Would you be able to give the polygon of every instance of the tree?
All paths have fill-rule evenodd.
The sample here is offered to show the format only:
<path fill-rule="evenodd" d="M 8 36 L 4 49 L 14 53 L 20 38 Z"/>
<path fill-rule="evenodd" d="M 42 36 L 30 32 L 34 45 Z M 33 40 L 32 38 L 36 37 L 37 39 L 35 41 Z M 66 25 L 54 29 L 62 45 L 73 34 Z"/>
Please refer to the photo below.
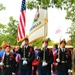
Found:
<path fill-rule="evenodd" d="M 2 5 L 4 4 L 0 3 L 0 11 L 3 10 L 7 9 Z"/>
<path fill-rule="evenodd" d="M 55 43 L 52 39 L 49 43 L 49 46 L 53 46 Z"/>
<path fill-rule="evenodd" d="M 5 27 L 6 26 L 0 23 L 0 34 L 3 34 Z"/>
<path fill-rule="evenodd" d="M 9 21 L 7 25 L 0 24 L 0 37 L 1 41 L 0 39 L 0 45 L 4 40 L 5 42 L 6 43 L 10 43 L 12 45 L 16 45 L 17 43 L 17 31 L 18 21 L 17 21 L 11 16 L 9 19 Z"/>
<path fill-rule="evenodd" d="M 9 21 L 7 29 L 5 31 L 7 38 L 8 43 L 12 43 L 10 44 L 15 45 L 17 44 L 17 31 L 18 21 L 17 21 L 14 19 L 13 19 L 12 15 L 9 19 Z"/>
<path fill-rule="evenodd" d="M 48 7 L 56 8 L 54 7 L 62 9 L 64 8 L 65 9 L 70 8 L 73 3 L 74 5 L 75 0 L 28 0 L 27 3 L 27 8 L 29 9 L 38 8 L 39 6 L 43 8 L 45 7 L 49 8 Z"/>
<path fill-rule="evenodd" d="M 73 22 L 71 26 L 70 28 L 69 26 L 67 33 L 70 34 L 71 41 L 73 46 L 75 47 L 75 22 Z"/>
<path fill-rule="evenodd" d="M 37 40 L 31 43 L 33 44 L 31 45 L 41 47 L 42 45 L 42 41 L 45 39 L 41 38 Z M 49 41 L 48 45 L 50 42 L 51 41 L 50 38 L 45 38 L 48 39 L 48 43 Z"/>
<path fill-rule="evenodd" d="M 72 45 L 72 44 L 71 40 L 68 40 L 67 43 L 67 45 Z"/>

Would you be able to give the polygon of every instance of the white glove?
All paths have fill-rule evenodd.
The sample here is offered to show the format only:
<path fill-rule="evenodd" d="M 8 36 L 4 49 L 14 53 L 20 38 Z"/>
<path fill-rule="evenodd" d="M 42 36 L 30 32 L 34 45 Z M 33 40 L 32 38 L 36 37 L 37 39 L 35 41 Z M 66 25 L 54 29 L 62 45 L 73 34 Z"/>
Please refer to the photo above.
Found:
<path fill-rule="evenodd" d="M 58 57 L 56 60 L 59 64 L 60 60 Z"/>
<path fill-rule="evenodd" d="M 15 75 L 14 71 L 13 73 L 12 71 L 12 75 Z"/>
<path fill-rule="evenodd" d="M 27 64 L 27 61 L 24 60 L 23 63 L 23 65 Z"/>
<path fill-rule="evenodd" d="M 47 64 L 48 63 L 44 62 L 43 61 L 42 66 L 47 66 Z"/>
<path fill-rule="evenodd" d="M 46 43 L 44 42 L 42 46 L 43 48 L 46 47 Z"/>
<path fill-rule="evenodd" d="M 0 66 L 3 66 L 5 64 L 2 62 L 0 62 Z"/>
<path fill-rule="evenodd" d="M 21 45 L 22 48 L 24 46 L 26 42 L 24 40 Z"/>
<path fill-rule="evenodd" d="M 68 73 L 72 72 L 70 71 L 72 70 L 68 69 Z"/>

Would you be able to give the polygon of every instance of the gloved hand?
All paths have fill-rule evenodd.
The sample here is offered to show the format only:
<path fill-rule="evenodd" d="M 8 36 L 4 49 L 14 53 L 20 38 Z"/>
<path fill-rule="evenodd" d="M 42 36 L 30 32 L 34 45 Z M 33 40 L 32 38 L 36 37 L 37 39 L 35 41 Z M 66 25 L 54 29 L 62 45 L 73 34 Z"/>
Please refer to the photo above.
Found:
<path fill-rule="evenodd" d="M 59 64 L 60 60 L 58 57 L 56 60 Z"/>
<path fill-rule="evenodd" d="M 12 74 L 12 75 L 16 75 L 13 71 Z"/>
<path fill-rule="evenodd" d="M 48 65 L 47 62 L 43 62 L 42 65 L 43 66 L 47 66 Z"/>
<path fill-rule="evenodd" d="M 27 61 L 25 59 L 23 62 L 23 65 L 27 64 Z"/>
<path fill-rule="evenodd" d="M 72 70 L 68 69 L 68 73 L 72 72 L 70 71 Z"/>
<path fill-rule="evenodd" d="M 44 42 L 42 46 L 43 48 L 46 47 L 46 43 Z"/>
<path fill-rule="evenodd" d="M 5 64 L 2 62 L 0 62 L 0 66 L 3 66 Z"/>
<path fill-rule="evenodd" d="M 24 40 L 21 45 L 22 48 L 24 46 L 26 42 Z"/>

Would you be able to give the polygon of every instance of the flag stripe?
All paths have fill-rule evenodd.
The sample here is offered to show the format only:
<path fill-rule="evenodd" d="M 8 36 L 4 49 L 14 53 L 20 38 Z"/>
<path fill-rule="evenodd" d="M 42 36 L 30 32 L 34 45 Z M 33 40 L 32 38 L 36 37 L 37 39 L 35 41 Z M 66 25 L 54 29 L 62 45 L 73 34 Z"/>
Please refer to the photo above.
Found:
<path fill-rule="evenodd" d="M 26 9 L 25 2 L 26 4 L 25 0 L 22 0 L 21 11 L 19 20 L 18 31 L 18 35 L 17 40 L 18 42 L 24 38 L 25 36 L 25 32 L 26 20 L 26 15 L 25 17 L 26 11 Z"/>
<path fill-rule="evenodd" d="M 22 21 L 22 18 L 20 16 L 20 27 L 21 25 L 20 29 L 22 34 L 22 38 L 24 34 L 25 35 L 24 29 L 24 25 Z"/>
<path fill-rule="evenodd" d="M 26 21 L 25 16 L 26 18 L 25 13 L 27 12 L 23 11 L 22 14 L 24 23 L 26 26 Z"/>

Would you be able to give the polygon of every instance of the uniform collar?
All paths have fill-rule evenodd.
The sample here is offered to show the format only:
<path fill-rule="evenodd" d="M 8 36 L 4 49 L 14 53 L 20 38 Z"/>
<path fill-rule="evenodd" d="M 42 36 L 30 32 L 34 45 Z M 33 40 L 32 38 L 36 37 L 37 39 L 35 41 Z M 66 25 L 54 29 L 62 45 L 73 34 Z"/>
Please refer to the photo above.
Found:
<path fill-rule="evenodd" d="M 23 47 L 27 49 L 28 47 L 29 46 L 25 46 Z"/>
<path fill-rule="evenodd" d="M 9 55 L 9 53 L 6 53 L 6 55 Z"/>
<path fill-rule="evenodd" d="M 65 48 L 61 48 L 61 51 L 64 52 L 65 52 Z"/>

